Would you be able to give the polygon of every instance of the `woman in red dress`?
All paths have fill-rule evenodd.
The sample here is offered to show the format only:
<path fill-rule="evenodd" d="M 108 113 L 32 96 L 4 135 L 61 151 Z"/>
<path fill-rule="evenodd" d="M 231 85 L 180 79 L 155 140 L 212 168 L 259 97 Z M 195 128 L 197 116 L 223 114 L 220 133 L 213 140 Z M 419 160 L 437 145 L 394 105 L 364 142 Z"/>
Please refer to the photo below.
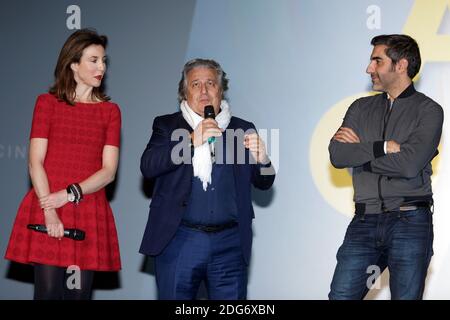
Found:
<path fill-rule="evenodd" d="M 105 50 L 108 38 L 88 29 L 75 31 L 67 40 L 60 53 L 55 70 L 55 81 L 48 93 L 38 96 L 34 110 L 29 149 L 29 171 L 33 187 L 25 196 L 19 208 L 7 249 L 5 258 L 14 261 L 34 265 L 35 281 L 34 299 L 90 299 L 94 271 L 118 271 L 121 267 L 118 241 L 114 218 L 103 188 L 114 180 L 118 164 L 120 139 L 121 115 L 118 105 L 109 101 L 102 84 L 106 69 L 106 59 Z M 85 239 L 79 242 L 64 236 L 64 229 L 79 229 L 85 232 Z M 26 228 L 30 224 L 44 224 L 48 233 L 40 233 Z"/>

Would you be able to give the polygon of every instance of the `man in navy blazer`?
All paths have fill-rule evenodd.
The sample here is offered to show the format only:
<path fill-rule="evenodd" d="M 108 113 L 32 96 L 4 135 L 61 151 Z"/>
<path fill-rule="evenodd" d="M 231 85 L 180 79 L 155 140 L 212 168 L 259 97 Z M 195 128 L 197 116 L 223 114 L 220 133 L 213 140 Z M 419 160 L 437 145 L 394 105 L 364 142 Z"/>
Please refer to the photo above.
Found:
<path fill-rule="evenodd" d="M 154 187 L 148 220 L 140 249 L 141 254 L 155 256 L 155 274 L 160 299 L 195 299 L 201 282 L 205 281 L 209 299 L 246 299 L 249 261 L 251 256 L 253 207 L 251 197 L 251 185 L 261 189 L 269 189 L 274 182 L 275 171 L 267 155 L 264 143 L 257 133 L 254 124 L 231 115 L 230 108 L 224 96 L 228 86 L 228 80 L 220 65 L 213 60 L 195 59 L 186 63 L 183 70 L 178 92 L 181 112 L 160 116 L 154 119 L 152 136 L 141 158 L 141 171 L 145 178 L 154 180 Z M 205 118 L 205 106 L 212 106 L 214 113 L 211 118 Z"/>

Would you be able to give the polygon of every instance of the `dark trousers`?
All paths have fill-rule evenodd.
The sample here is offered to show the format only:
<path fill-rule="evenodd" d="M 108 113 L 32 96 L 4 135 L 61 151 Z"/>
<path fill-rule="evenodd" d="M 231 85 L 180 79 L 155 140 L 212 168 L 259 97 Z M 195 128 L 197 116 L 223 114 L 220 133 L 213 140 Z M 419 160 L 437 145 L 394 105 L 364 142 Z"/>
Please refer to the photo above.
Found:
<path fill-rule="evenodd" d="M 337 254 L 337 264 L 334 274 L 328 299 L 363 299 L 373 283 L 373 276 L 377 269 L 382 272 L 387 266 L 390 274 L 389 282 L 391 294 L 391 299 L 422 299 L 427 271 L 433 252 L 432 246 L 433 242 L 433 234 L 432 213 L 428 207 L 410 211 L 394 211 L 378 214 L 355 215 L 347 230 L 344 241 Z"/>
<path fill-rule="evenodd" d="M 205 281 L 209 299 L 220 300 L 238 300 L 246 299 L 247 289 L 247 266 L 243 258 L 240 243 L 238 228 L 236 227 L 214 233 L 210 233 L 190 228 L 181 224 L 174 237 L 161 254 L 155 257 L 155 270 L 159 299 L 170 300 L 174 299 L 181 300 L 192 300 L 196 298 L 201 282 Z"/>

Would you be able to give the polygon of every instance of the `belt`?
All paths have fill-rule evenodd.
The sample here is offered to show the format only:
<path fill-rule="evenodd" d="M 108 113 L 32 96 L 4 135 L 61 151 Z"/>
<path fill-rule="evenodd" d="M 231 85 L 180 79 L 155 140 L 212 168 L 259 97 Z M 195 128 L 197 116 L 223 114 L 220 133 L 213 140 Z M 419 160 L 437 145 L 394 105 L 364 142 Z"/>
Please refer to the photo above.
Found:
<path fill-rule="evenodd" d="M 415 202 L 408 204 L 401 205 L 398 209 L 400 211 L 409 211 L 416 210 L 420 208 L 430 208 L 431 204 L 430 202 L 426 201 L 422 201 L 420 202 Z"/>
<path fill-rule="evenodd" d="M 237 221 L 236 223 L 235 221 L 219 225 L 204 225 L 192 224 L 188 222 L 183 220 L 181 224 L 190 228 L 198 230 L 209 233 L 213 233 L 222 231 L 228 229 L 232 228 L 238 225 Z"/>
<path fill-rule="evenodd" d="M 388 211 L 409 211 L 416 210 L 420 208 L 432 208 L 433 204 L 433 200 L 431 199 L 428 201 L 412 201 L 406 202 L 398 207 Z M 358 215 L 364 215 L 366 210 L 366 204 L 364 203 L 355 203 L 355 214 Z"/>

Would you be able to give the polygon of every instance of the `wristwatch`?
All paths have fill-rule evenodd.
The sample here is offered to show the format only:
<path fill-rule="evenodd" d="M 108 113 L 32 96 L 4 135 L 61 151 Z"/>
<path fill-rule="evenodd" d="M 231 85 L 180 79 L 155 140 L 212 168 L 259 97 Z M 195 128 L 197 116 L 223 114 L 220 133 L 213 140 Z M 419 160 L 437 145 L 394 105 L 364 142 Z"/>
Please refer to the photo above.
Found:
<path fill-rule="evenodd" d="M 69 187 L 68 187 L 66 191 L 67 191 L 67 198 L 69 202 L 75 202 L 75 196 L 72 192 Z"/>

